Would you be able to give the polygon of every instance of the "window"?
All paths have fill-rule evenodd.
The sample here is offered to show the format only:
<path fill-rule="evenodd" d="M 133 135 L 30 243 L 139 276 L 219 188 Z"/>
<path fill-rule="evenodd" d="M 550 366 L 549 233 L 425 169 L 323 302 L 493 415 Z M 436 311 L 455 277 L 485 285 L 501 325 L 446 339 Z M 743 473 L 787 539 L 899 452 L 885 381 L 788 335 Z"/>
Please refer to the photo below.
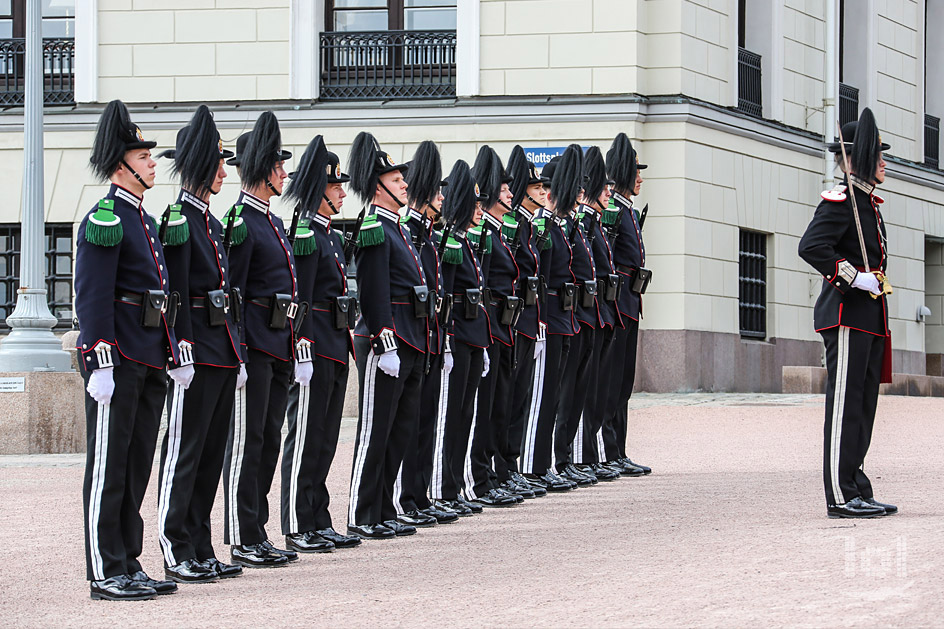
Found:
<path fill-rule="evenodd" d="M 766 268 L 767 234 L 741 229 L 739 236 L 739 305 L 740 333 L 743 338 L 766 339 L 766 294 L 767 272 Z"/>
<path fill-rule="evenodd" d="M 75 0 L 41 0 L 44 67 L 44 99 L 46 104 L 74 104 L 74 56 Z M 0 0 L 0 106 L 18 106 L 23 104 L 25 60 L 26 0 Z"/>
<path fill-rule="evenodd" d="M 68 328 L 72 327 L 73 309 L 73 224 L 46 224 L 45 231 L 46 284 L 49 308 L 52 314 L 58 319 L 57 328 Z M 8 329 L 5 319 L 14 311 L 19 285 L 20 261 L 20 224 L 0 224 L 0 329 Z"/>
<path fill-rule="evenodd" d="M 335 32 L 395 30 L 456 30 L 456 1 L 438 0 L 326 0 L 326 24 Z"/>
<path fill-rule="evenodd" d="M 73 38 L 75 25 L 75 0 L 41 0 L 42 8 L 42 34 L 44 38 Z M 26 0 L 0 0 L 0 38 L 24 38 L 26 31 Z"/>
<path fill-rule="evenodd" d="M 762 55 L 769 55 L 769 45 L 764 43 L 765 31 L 769 31 L 769 16 L 758 3 L 752 4 L 750 15 L 748 11 L 747 0 L 738 0 L 738 109 L 752 116 L 763 117 L 763 103 L 762 96 L 764 89 L 762 66 Z"/>
<path fill-rule="evenodd" d="M 944 85 L 944 42 L 937 34 L 938 27 L 944 19 L 944 2 L 926 2 L 925 7 L 925 64 L 924 109 L 925 113 L 924 128 L 924 163 L 933 168 L 940 168 L 940 119 L 944 112 L 944 94 L 941 89 Z"/>

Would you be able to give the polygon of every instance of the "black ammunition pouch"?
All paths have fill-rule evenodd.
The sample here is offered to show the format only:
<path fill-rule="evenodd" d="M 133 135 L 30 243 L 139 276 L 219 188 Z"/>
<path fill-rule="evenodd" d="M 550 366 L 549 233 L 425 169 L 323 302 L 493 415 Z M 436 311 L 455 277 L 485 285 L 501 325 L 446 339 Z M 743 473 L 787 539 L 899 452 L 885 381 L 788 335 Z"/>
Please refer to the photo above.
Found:
<path fill-rule="evenodd" d="M 297 304 L 293 303 L 292 295 L 276 293 L 270 298 L 270 316 L 268 324 L 269 328 L 281 330 L 285 328 L 289 319 L 294 319 L 297 309 Z"/>
<path fill-rule="evenodd" d="M 515 296 L 508 296 L 501 299 L 501 308 L 499 314 L 499 321 L 501 325 L 508 326 L 512 326 L 516 325 L 519 318 L 524 307 L 524 303 L 522 299 Z"/>
<path fill-rule="evenodd" d="M 454 299 L 453 294 L 447 294 L 440 298 L 437 299 L 438 313 L 439 322 L 441 326 L 446 326 L 448 323 L 452 314 Z"/>
<path fill-rule="evenodd" d="M 650 282 L 651 281 L 652 273 L 649 269 L 643 268 L 638 268 L 631 284 L 631 290 L 640 295 L 645 293 Z"/>
<path fill-rule="evenodd" d="M 221 289 L 208 291 L 205 302 L 208 316 L 208 325 L 211 327 L 223 326 L 226 322 L 226 313 L 229 309 L 230 305 L 230 295 Z"/>
<path fill-rule="evenodd" d="M 415 319 L 424 319 L 428 317 L 430 312 L 429 293 L 428 287 L 424 285 L 412 286 L 410 294 L 410 302 L 412 305 Z"/>
<path fill-rule="evenodd" d="M 142 298 L 142 315 L 141 326 L 149 328 L 157 328 L 162 326 L 162 315 L 167 311 L 168 303 L 168 296 L 161 290 L 148 290 L 143 293 Z"/>
<path fill-rule="evenodd" d="M 465 290 L 464 295 L 464 318 L 468 320 L 473 320 L 477 319 L 481 310 L 482 298 L 482 292 L 477 288 L 470 288 Z"/>
<path fill-rule="evenodd" d="M 597 294 L 598 294 L 598 287 L 597 283 L 596 280 L 585 282 L 581 285 L 581 299 L 580 303 L 583 308 L 590 308 L 594 307 Z"/>
<path fill-rule="evenodd" d="M 357 301 L 355 297 L 343 295 L 335 297 L 332 304 L 333 324 L 335 329 L 351 329 L 355 327 L 357 312 Z"/>
<path fill-rule="evenodd" d="M 576 300 L 577 284 L 568 282 L 561 285 L 558 294 L 562 310 L 567 311 L 572 311 L 575 307 Z"/>
<path fill-rule="evenodd" d="M 598 294 L 602 295 L 604 302 L 612 303 L 618 300 L 620 284 L 620 276 L 617 274 L 608 274 L 607 276 L 598 280 Z"/>
<path fill-rule="evenodd" d="M 525 306 L 532 306 L 536 305 L 540 288 L 540 278 L 535 276 L 531 276 L 524 278 L 522 290 L 523 302 Z"/>

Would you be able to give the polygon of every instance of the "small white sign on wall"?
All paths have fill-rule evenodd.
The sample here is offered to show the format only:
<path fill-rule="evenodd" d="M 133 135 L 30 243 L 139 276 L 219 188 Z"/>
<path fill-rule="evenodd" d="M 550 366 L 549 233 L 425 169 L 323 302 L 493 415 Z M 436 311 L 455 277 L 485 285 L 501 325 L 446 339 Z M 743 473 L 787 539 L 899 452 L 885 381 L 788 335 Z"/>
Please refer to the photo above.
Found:
<path fill-rule="evenodd" d="M 6 393 L 25 392 L 25 377 L 0 377 L 0 393 Z"/>

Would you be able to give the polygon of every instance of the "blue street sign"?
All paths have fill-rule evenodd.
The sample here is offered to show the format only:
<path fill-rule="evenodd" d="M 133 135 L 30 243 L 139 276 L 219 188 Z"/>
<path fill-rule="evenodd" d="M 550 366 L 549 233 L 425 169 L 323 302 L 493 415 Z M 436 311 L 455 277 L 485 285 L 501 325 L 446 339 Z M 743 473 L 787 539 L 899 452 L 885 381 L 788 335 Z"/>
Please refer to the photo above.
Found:
<path fill-rule="evenodd" d="M 566 149 L 566 145 L 559 147 L 548 147 L 524 148 L 525 154 L 528 160 L 532 162 L 539 169 L 543 168 L 550 160 L 556 156 L 562 155 Z"/>

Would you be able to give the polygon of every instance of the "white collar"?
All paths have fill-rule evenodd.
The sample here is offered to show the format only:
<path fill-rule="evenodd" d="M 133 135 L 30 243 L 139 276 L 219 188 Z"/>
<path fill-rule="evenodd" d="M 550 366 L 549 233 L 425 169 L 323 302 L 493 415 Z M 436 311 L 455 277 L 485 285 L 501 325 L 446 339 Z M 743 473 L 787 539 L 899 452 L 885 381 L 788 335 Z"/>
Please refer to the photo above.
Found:
<path fill-rule="evenodd" d="M 269 212 L 269 203 L 255 196 L 243 189 L 241 192 L 241 200 L 243 204 L 263 212 Z"/>
<path fill-rule="evenodd" d="M 614 191 L 612 195 L 618 202 L 629 208 L 632 208 L 633 204 L 632 200 L 628 199 L 619 193 Z"/>
<path fill-rule="evenodd" d="M 484 220 L 488 221 L 491 226 L 496 229 L 500 229 L 502 225 L 502 221 L 496 218 L 487 212 L 486 211 L 483 215 Z"/>
<path fill-rule="evenodd" d="M 209 205 L 185 189 L 181 189 L 179 200 L 184 201 L 205 213 L 208 209 Z"/>
<path fill-rule="evenodd" d="M 312 221 L 326 228 L 330 228 L 331 223 L 331 219 L 329 217 L 322 215 L 319 213 L 314 215 Z"/>
<path fill-rule="evenodd" d="M 140 209 L 143 199 L 121 187 L 114 183 L 114 196 Z"/>

